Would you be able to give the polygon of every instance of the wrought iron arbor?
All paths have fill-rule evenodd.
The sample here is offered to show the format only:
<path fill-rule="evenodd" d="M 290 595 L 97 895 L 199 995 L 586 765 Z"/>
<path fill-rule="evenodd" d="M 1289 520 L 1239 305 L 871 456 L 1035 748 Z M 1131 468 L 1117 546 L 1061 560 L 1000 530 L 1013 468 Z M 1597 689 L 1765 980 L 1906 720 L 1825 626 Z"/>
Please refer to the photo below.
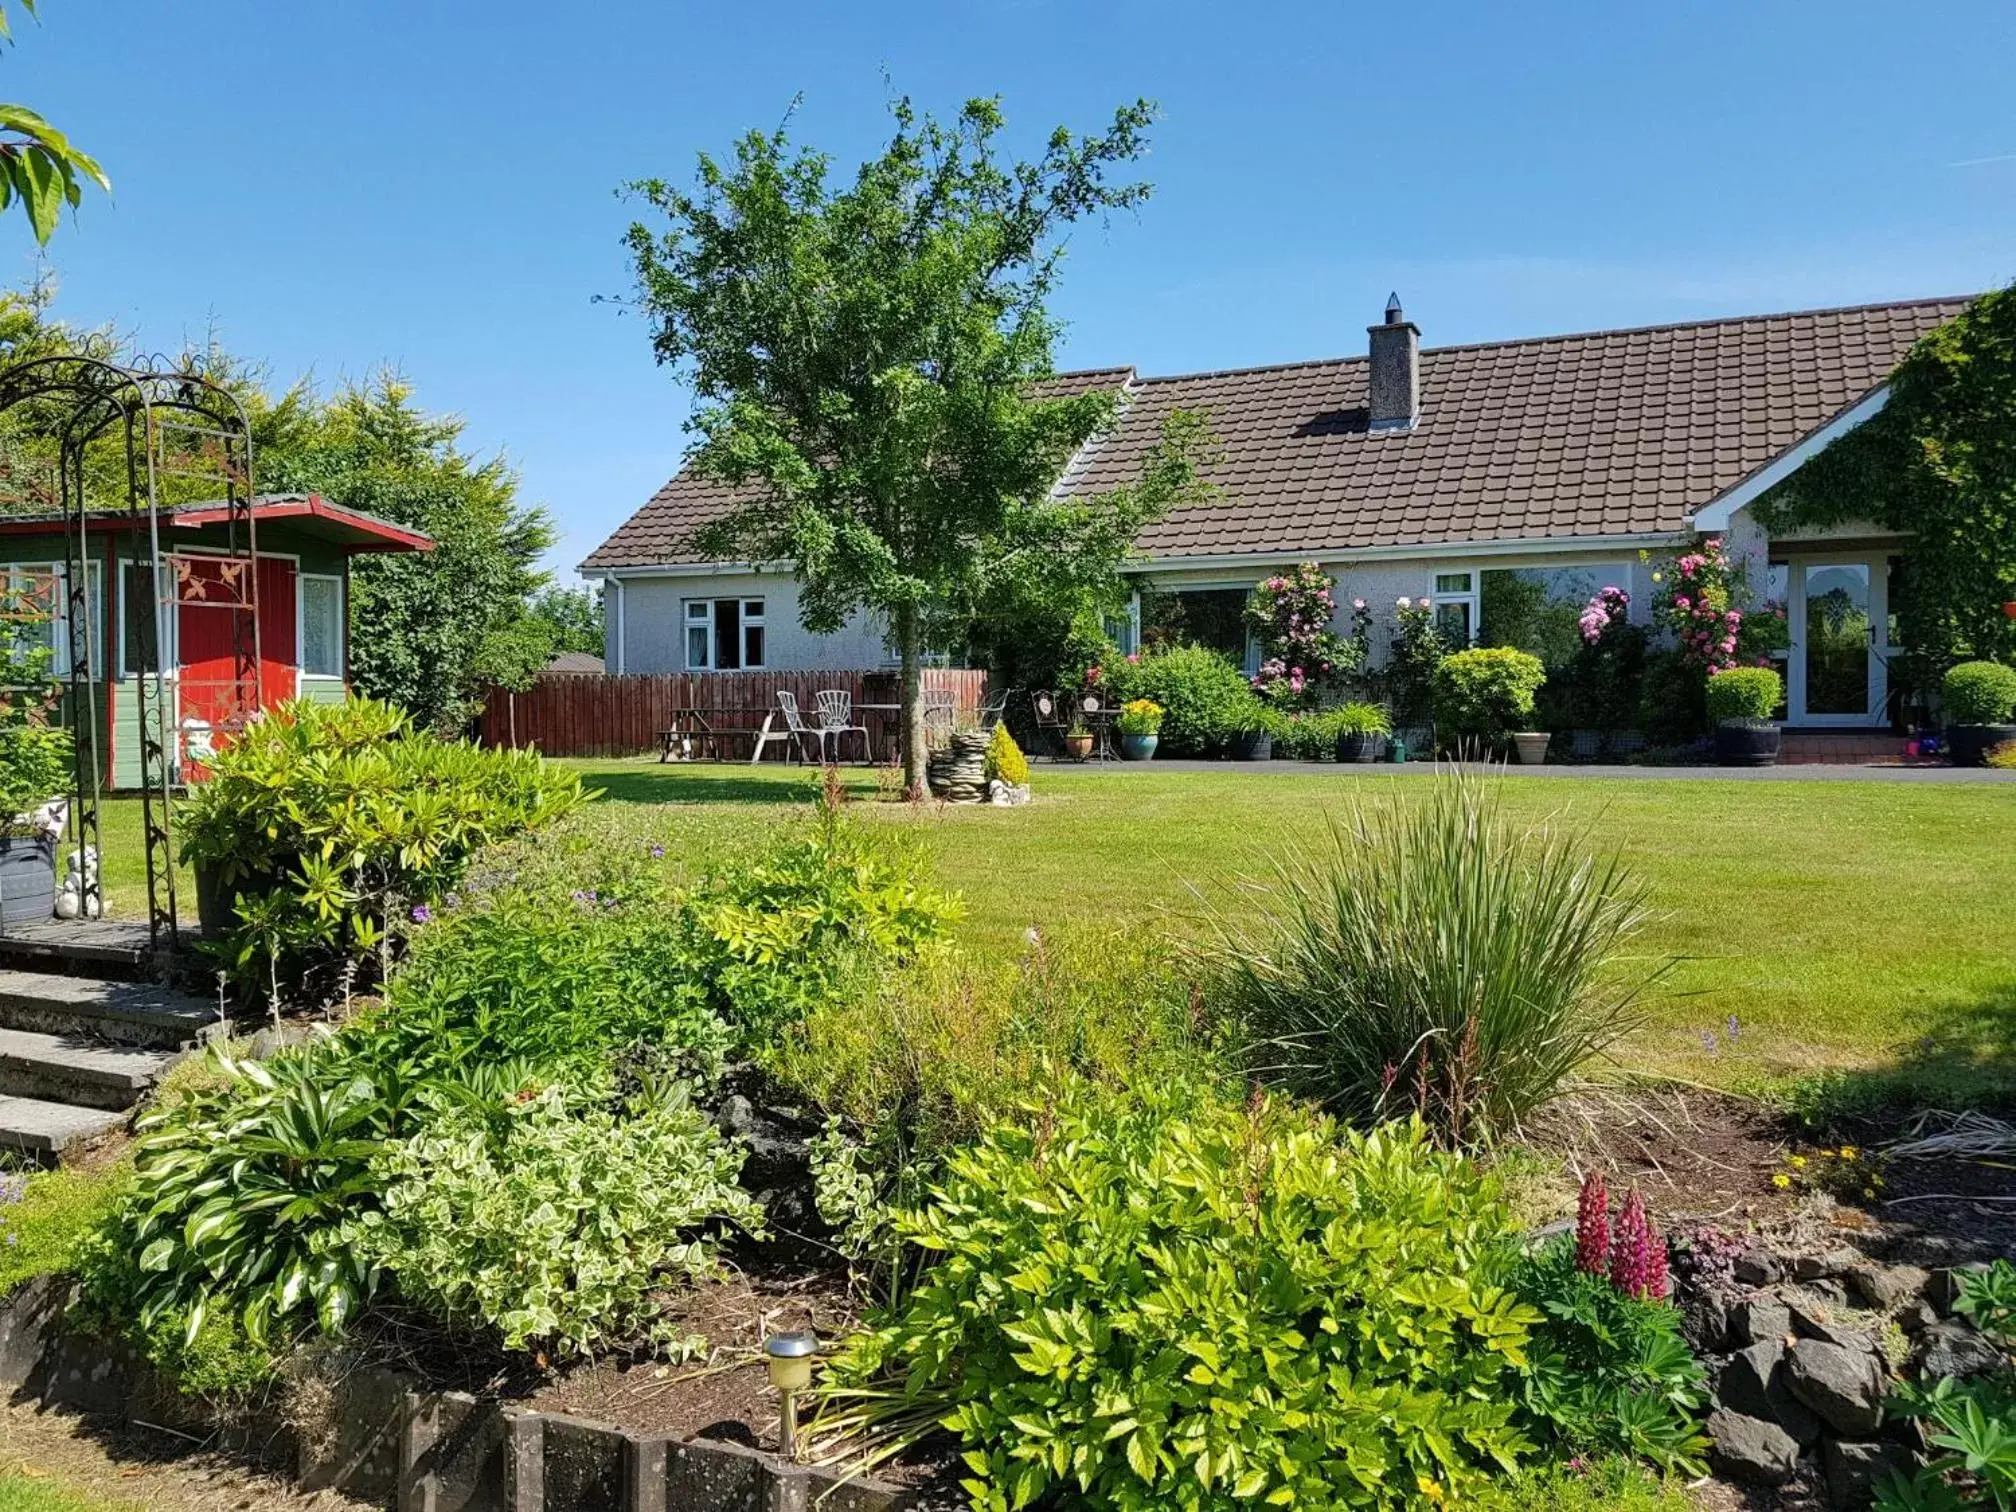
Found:
<path fill-rule="evenodd" d="M 82 355 L 25 360 L 0 371 L 0 518 L 43 520 L 64 536 L 64 560 L 56 584 L 68 665 L 65 717 L 76 738 L 69 845 L 99 846 L 99 802 L 108 779 L 116 691 L 132 698 L 137 752 L 149 903 L 149 938 L 156 948 L 178 941 L 172 798 L 219 737 L 227 739 L 257 713 L 260 701 L 260 639 L 251 432 L 244 408 L 230 391 L 202 375 L 166 366 L 126 366 Z M 179 549 L 167 532 L 176 507 L 200 502 L 222 527 L 222 539 L 200 549 Z M 195 664 L 180 655 L 184 623 L 200 626 L 204 655 Z"/>

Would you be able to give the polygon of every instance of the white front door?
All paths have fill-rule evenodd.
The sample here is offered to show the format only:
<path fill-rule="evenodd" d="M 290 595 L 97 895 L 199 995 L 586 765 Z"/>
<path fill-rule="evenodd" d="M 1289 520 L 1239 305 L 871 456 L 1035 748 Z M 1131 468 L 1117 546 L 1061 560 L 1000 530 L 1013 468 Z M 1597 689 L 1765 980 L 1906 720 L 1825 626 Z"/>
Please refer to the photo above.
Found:
<path fill-rule="evenodd" d="M 1878 726 L 1886 723 L 1888 641 L 1887 558 L 1857 556 L 1792 560 L 1788 575 L 1788 706 L 1789 722 L 1796 726 Z"/>

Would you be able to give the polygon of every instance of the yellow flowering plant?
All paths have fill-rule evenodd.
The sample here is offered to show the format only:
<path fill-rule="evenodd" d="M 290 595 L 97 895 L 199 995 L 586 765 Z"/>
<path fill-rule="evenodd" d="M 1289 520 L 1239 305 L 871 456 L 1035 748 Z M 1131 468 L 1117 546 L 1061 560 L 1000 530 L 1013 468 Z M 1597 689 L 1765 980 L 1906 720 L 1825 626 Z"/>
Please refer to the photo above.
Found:
<path fill-rule="evenodd" d="M 1115 723 L 1118 733 L 1124 736 L 1152 736 L 1158 734 L 1161 728 L 1165 711 L 1161 705 L 1149 699 L 1142 698 L 1130 701 L 1122 705 Z"/>

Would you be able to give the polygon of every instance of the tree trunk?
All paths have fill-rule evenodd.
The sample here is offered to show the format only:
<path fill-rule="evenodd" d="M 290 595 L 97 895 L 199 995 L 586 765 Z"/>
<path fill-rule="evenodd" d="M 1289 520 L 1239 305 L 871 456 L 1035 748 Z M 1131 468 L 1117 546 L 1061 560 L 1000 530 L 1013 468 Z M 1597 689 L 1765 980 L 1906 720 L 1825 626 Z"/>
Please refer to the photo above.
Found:
<path fill-rule="evenodd" d="M 925 774 L 926 744 L 923 713 L 918 614 L 914 606 L 905 605 L 896 610 L 895 629 L 899 657 L 903 768 L 905 796 L 911 801 L 922 801 L 927 795 Z"/>

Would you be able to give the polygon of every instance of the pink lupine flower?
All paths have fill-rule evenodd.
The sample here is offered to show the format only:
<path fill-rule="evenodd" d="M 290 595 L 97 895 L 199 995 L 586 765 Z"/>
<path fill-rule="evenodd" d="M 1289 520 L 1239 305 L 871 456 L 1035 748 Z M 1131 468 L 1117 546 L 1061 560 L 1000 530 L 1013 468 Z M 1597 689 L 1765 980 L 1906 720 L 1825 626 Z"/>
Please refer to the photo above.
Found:
<path fill-rule="evenodd" d="M 1579 1196 L 1575 1255 L 1577 1268 L 1589 1274 L 1602 1275 L 1606 1271 L 1610 1246 L 1607 1187 L 1601 1173 L 1593 1170 L 1584 1179 Z"/>
<path fill-rule="evenodd" d="M 1651 1231 L 1640 1192 L 1634 1187 L 1630 1193 L 1613 1231 L 1610 1264 L 1610 1276 L 1613 1284 L 1627 1295 L 1638 1298 L 1648 1295 L 1652 1279 L 1652 1264 L 1650 1259 Z"/>

